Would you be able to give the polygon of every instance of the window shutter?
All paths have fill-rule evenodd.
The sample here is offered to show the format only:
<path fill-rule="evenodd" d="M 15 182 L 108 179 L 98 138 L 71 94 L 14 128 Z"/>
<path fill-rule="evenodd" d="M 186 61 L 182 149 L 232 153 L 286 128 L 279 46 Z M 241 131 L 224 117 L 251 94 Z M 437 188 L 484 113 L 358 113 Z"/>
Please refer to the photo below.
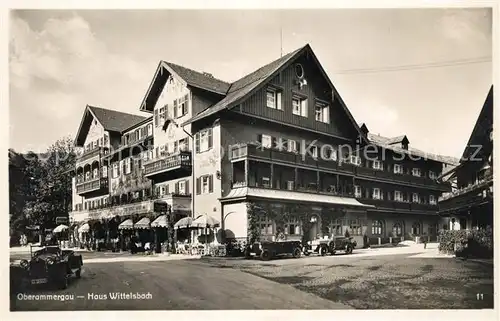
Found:
<path fill-rule="evenodd" d="M 211 149 L 213 145 L 213 135 L 211 127 L 208 131 L 208 149 Z"/>
<path fill-rule="evenodd" d="M 257 141 L 262 144 L 262 134 L 258 134 L 258 136 Z"/>
<path fill-rule="evenodd" d="M 271 148 L 276 148 L 277 144 L 277 138 L 275 137 L 271 137 Z"/>
<path fill-rule="evenodd" d="M 189 180 L 185 180 L 185 194 L 189 194 L 190 193 Z"/>
<path fill-rule="evenodd" d="M 117 176 L 116 177 L 120 176 L 121 168 L 121 160 L 120 163 L 117 164 Z"/>
<path fill-rule="evenodd" d="M 174 104 L 173 111 L 174 118 L 177 118 L 178 117 L 177 108 L 177 100 L 178 99 L 174 100 Z"/>
<path fill-rule="evenodd" d="M 174 189 L 175 187 L 175 194 L 179 194 L 179 182 L 176 182 L 175 185 Z"/>
<path fill-rule="evenodd" d="M 213 175 L 211 175 L 208 177 L 209 183 L 209 193 L 212 193 L 213 191 Z"/>
<path fill-rule="evenodd" d="M 148 128 L 148 136 L 151 136 L 153 133 L 153 128 L 152 124 L 149 124 L 147 128 Z"/>
<path fill-rule="evenodd" d="M 276 103 L 276 107 L 278 110 L 282 110 L 282 106 L 281 97 L 282 96 L 281 92 L 278 92 L 276 95 L 276 99 L 277 99 Z"/>
<path fill-rule="evenodd" d="M 201 189 L 201 180 L 200 178 L 196 178 L 196 194 L 199 195 L 200 195 Z"/>
<path fill-rule="evenodd" d="M 199 153 L 200 151 L 200 138 L 199 133 L 196 133 L 195 138 L 195 149 L 196 153 Z"/>

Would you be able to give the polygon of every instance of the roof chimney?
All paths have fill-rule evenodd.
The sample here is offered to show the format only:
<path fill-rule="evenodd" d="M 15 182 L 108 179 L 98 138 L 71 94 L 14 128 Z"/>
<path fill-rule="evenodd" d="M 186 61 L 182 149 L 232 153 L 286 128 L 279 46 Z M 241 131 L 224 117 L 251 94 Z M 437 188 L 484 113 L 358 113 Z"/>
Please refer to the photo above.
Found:
<path fill-rule="evenodd" d="M 210 73 L 206 72 L 203 72 L 203 76 L 204 74 L 205 76 L 210 78 L 214 78 L 214 76 Z"/>

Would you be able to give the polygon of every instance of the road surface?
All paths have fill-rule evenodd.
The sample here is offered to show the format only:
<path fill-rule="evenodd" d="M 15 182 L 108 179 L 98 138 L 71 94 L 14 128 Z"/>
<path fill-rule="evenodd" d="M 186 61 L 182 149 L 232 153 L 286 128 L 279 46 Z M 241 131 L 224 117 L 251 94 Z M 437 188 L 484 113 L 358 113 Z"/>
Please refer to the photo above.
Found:
<path fill-rule="evenodd" d="M 97 310 L 182 310 L 193 309 L 197 310 L 228 309 L 347 309 L 351 307 L 321 298 L 315 295 L 298 290 L 289 285 L 281 284 L 235 269 L 219 267 L 196 260 L 177 260 L 179 261 L 147 262 L 122 262 L 85 264 L 81 279 L 74 279 L 67 290 L 53 291 L 44 289 L 30 290 L 11 294 L 11 311 Z M 51 300 L 40 296 L 48 294 L 65 295 L 65 301 Z M 139 294 L 143 299 L 111 298 L 121 295 Z M 31 298 L 25 295 L 34 295 Z"/>

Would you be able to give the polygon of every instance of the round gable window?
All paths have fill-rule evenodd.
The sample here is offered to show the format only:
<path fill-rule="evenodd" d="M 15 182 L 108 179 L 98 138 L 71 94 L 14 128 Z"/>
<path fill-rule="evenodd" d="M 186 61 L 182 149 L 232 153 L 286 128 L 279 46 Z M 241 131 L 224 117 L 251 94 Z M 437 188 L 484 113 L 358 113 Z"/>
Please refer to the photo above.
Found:
<path fill-rule="evenodd" d="M 300 79 L 304 77 L 304 73 L 303 66 L 300 64 L 296 64 L 295 66 L 295 70 L 296 76 Z"/>

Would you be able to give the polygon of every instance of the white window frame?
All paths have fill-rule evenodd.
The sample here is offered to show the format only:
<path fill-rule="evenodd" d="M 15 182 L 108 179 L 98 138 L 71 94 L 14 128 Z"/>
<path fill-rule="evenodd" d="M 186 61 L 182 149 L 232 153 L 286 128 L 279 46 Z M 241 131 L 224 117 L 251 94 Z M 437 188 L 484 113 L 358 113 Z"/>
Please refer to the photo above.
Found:
<path fill-rule="evenodd" d="M 307 98 L 297 97 L 299 96 L 293 96 L 292 99 L 292 113 L 295 115 L 303 117 L 308 117 L 307 110 Z"/>
<path fill-rule="evenodd" d="M 118 165 L 120 164 L 116 163 L 113 163 L 112 168 L 112 177 L 114 178 L 118 177 Z"/>
<path fill-rule="evenodd" d="M 376 170 L 382 170 L 383 168 L 382 169 L 382 165 L 381 161 L 377 160 L 374 160 L 372 164 L 372 168 Z"/>
<path fill-rule="evenodd" d="M 261 177 L 262 185 L 262 186 L 266 188 L 270 188 L 271 186 L 271 181 L 269 177 Z"/>
<path fill-rule="evenodd" d="M 415 203 L 420 203 L 420 198 L 418 193 L 412 193 L 412 202 Z"/>
<path fill-rule="evenodd" d="M 394 194 L 394 200 L 399 202 L 403 202 L 404 198 L 403 199 L 403 195 L 401 191 L 395 191 Z"/>
<path fill-rule="evenodd" d="M 361 186 L 357 185 L 355 185 L 354 188 L 355 197 L 357 198 L 361 198 L 362 196 L 362 191 Z"/>
<path fill-rule="evenodd" d="M 294 183 L 296 182 L 292 181 L 287 181 L 286 184 L 287 184 L 286 187 L 287 185 L 287 190 L 294 190 Z"/>
<path fill-rule="evenodd" d="M 160 196 L 166 195 L 166 187 L 165 185 L 161 185 L 160 188 Z"/>
<path fill-rule="evenodd" d="M 200 132 L 199 148 L 200 152 L 204 152 L 208 150 L 209 150 L 209 132 L 208 130 L 204 130 Z"/>
<path fill-rule="evenodd" d="M 209 184 L 210 176 L 208 175 L 206 175 L 201 177 L 201 194 L 209 194 Z"/>
<path fill-rule="evenodd" d="M 261 137 L 261 146 L 265 148 L 271 148 L 272 146 L 272 136 L 264 134 L 262 134 Z"/>
<path fill-rule="evenodd" d="M 102 168 L 102 176 L 103 178 L 107 178 L 108 176 L 108 169 L 106 165 L 105 164 Z"/>
<path fill-rule="evenodd" d="M 329 105 L 326 103 L 320 102 L 316 102 L 315 107 L 315 117 L 316 121 L 325 123 L 329 123 L 330 122 L 329 117 Z"/>
<path fill-rule="evenodd" d="M 152 124 L 148 124 L 147 129 L 148 136 L 154 135 L 153 134 L 153 126 Z"/>
<path fill-rule="evenodd" d="M 420 168 L 413 168 L 412 171 L 412 175 L 416 177 L 421 177 L 421 172 Z"/>
<path fill-rule="evenodd" d="M 359 166 L 361 165 L 361 158 L 359 156 L 355 155 L 351 155 L 350 158 L 350 163 L 354 165 Z"/>
<path fill-rule="evenodd" d="M 394 164 L 394 173 L 397 174 L 403 174 L 403 168 L 401 164 Z"/>
<path fill-rule="evenodd" d="M 186 188 L 186 182 L 184 181 L 179 181 L 178 184 L 179 194 L 184 195 L 188 194 L 187 193 Z"/>
<path fill-rule="evenodd" d="M 297 141 L 293 140 L 288 140 L 287 146 L 287 150 L 290 152 L 294 152 L 294 153 L 298 152 L 297 145 Z"/>
<path fill-rule="evenodd" d="M 125 172 L 126 174 L 130 174 L 131 172 L 131 158 L 127 158 L 125 161 Z"/>
<path fill-rule="evenodd" d="M 266 106 L 269 108 L 278 110 L 282 110 L 282 105 L 281 92 L 272 88 L 268 88 L 266 92 Z"/>
<path fill-rule="evenodd" d="M 319 147 L 315 145 L 312 145 L 310 151 L 311 149 L 311 154 L 313 158 L 317 158 L 318 156 Z"/>
<path fill-rule="evenodd" d="M 436 197 L 433 195 L 429 195 L 429 204 L 434 205 L 436 205 L 437 204 Z"/>
<path fill-rule="evenodd" d="M 429 171 L 429 178 L 431 179 L 435 179 L 437 176 L 435 172 L 433 171 Z"/>
<path fill-rule="evenodd" d="M 381 189 L 379 188 L 373 188 L 372 194 L 372 198 L 377 200 L 381 200 L 382 198 L 381 194 Z"/>

